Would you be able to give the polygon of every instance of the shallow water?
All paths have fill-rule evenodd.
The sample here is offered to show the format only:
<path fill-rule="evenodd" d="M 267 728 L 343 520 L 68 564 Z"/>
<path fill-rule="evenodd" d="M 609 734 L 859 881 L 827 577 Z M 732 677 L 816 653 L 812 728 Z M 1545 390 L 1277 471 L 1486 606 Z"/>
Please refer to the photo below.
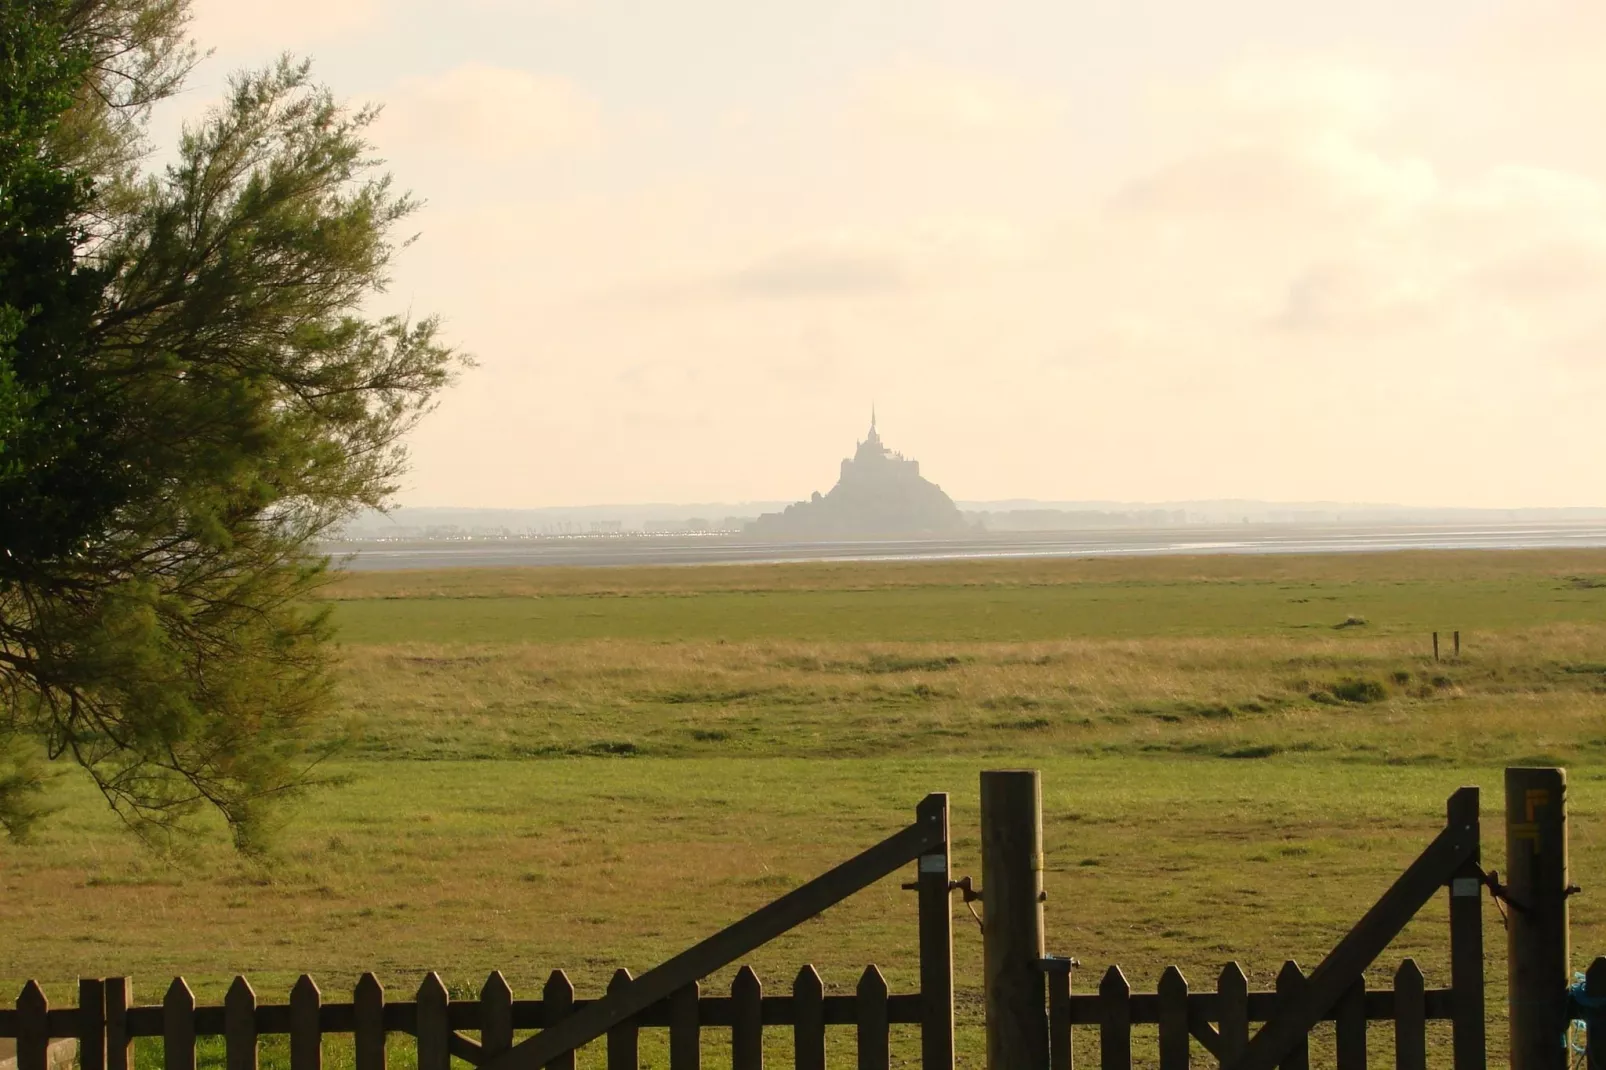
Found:
<path fill-rule="evenodd" d="M 893 561 L 1085 556 L 1374 552 L 1431 549 L 1537 549 L 1606 547 L 1606 523 L 1422 526 L 1307 526 L 1273 525 L 1008 533 L 932 539 L 803 541 L 756 539 L 737 535 L 593 536 L 340 543 L 327 548 L 349 568 L 360 570 L 543 566 L 595 566 L 760 563 L 832 560 L 849 561 Z"/>

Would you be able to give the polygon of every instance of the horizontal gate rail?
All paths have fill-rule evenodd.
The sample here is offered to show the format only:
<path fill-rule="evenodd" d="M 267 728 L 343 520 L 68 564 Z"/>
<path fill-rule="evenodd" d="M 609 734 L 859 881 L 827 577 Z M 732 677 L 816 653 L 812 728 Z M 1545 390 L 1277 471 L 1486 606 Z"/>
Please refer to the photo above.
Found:
<path fill-rule="evenodd" d="M 1098 994 L 1074 993 L 1068 997 L 1069 1024 L 1080 1026 L 1098 1025 L 1103 1021 L 1105 999 Z M 1156 993 L 1133 993 L 1127 999 L 1131 1024 L 1136 1025 L 1159 1025 L 1162 997 Z M 1189 1020 L 1219 1021 L 1224 1001 L 1215 992 L 1190 992 L 1187 997 Z M 1455 994 L 1452 988 L 1425 989 L 1423 993 L 1425 1015 L 1428 1020 L 1452 1020 Z M 1392 1021 L 1396 1016 L 1393 990 L 1366 990 L 1364 1008 L 1368 1021 Z M 1276 1014 L 1277 993 L 1269 991 L 1250 992 L 1246 1001 L 1247 1021 L 1254 1023 L 1270 1021 Z M 1323 1014 L 1322 1021 L 1335 1021 L 1342 1012 L 1337 1006 Z"/>

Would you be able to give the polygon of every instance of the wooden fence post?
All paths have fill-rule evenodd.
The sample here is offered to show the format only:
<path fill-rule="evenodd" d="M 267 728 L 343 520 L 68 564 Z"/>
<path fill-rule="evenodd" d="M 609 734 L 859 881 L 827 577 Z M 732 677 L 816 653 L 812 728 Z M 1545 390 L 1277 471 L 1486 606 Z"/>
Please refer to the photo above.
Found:
<path fill-rule="evenodd" d="M 78 1040 L 80 1070 L 106 1070 L 106 1033 L 105 982 L 100 979 L 81 978 L 79 982 L 78 1010 L 79 1014 Z"/>
<path fill-rule="evenodd" d="M 290 1070 L 322 1070 L 322 1036 L 320 1020 L 321 992 L 310 975 L 302 974 L 292 988 L 289 1001 L 290 1050 Z"/>
<path fill-rule="evenodd" d="M 731 1070 L 763 1070 L 762 982 L 750 965 L 743 965 L 734 978 L 730 989 L 732 1022 L 731 1031 Z"/>
<path fill-rule="evenodd" d="M 132 981 L 125 977 L 113 977 L 105 980 L 105 997 L 107 1032 L 107 1070 L 131 1070 L 133 1059 L 132 1038 L 129 1034 L 126 1019 L 127 1011 L 133 1000 Z"/>
<path fill-rule="evenodd" d="M 16 1000 L 16 1070 L 48 1070 L 50 1032 L 48 1022 L 49 1005 L 46 995 L 35 980 L 29 979 Z"/>
<path fill-rule="evenodd" d="M 949 886 L 951 862 L 948 795 L 934 792 L 917 807 L 917 819 L 927 819 L 940 824 L 943 834 L 942 844 L 923 853 L 918 860 L 918 891 L 921 1017 L 921 1070 L 952 1070 L 954 1063 L 954 1027 L 951 901 Z"/>
<path fill-rule="evenodd" d="M 512 1046 L 514 1035 L 512 1015 L 513 993 L 501 971 L 493 971 L 488 976 L 480 991 L 481 1017 L 481 1050 L 488 1056 L 499 1054 Z"/>
<path fill-rule="evenodd" d="M 448 990 L 437 973 L 432 971 L 425 976 L 416 995 L 416 1056 L 418 1070 L 451 1070 L 449 1041 L 451 1032 L 449 1013 L 450 1000 Z"/>
<path fill-rule="evenodd" d="M 1426 1070 L 1426 1046 L 1425 979 L 1414 959 L 1406 958 L 1394 975 L 1395 1063 L 1396 1070 Z"/>
<path fill-rule="evenodd" d="M 1568 1025 L 1566 990 L 1569 984 L 1568 879 L 1565 770 L 1558 768 L 1509 768 L 1505 771 L 1508 893 L 1511 901 L 1508 935 L 1508 984 L 1511 1070 L 1566 1070 L 1570 1058 L 1564 1039 Z"/>
<path fill-rule="evenodd" d="M 795 1013 L 794 1036 L 794 1070 L 825 1070 L 827 1065 L 824 1014 L 824 989 L 821 977 L 812 965 L 804 965 L 794 981 L 793 994 Z"/>
<path fill-rule="evenodd" d="M 639 1070 L 639 1026 L 632 1017 L 609 1029 L 606 1035 L 606 1062 L 608 1070 Z M 634 981 L 630 970 L 622 967 L 615 970 L 607 989 L 610 994 L 624 990 Z"/>
<path fill-rule="evenodd" d="M 670 1070 L 700 1070 L 701 1064 L 700 986 L 697 981 L 678 989 L 670 998 L 669 1060 Z M 823 1052 L 823 1015 L 819 1033 Z M 804 1064 L 800 1062 L 797 1070 L 806 1070 Z M 823 985 L 820 1004 L 823 1010 Z M 820 1069 L 823 1070 L 823 1055 Z"/>
<path fill-rule="evenodd" d="M 878 968 L 873 963 L 864 970 L 856 989 L 857 1063 L 858 1070 L 889 1070 L 891 1064 L 887 982 Z"/>
<path fill-rule="evenodd" d="M 1453 1065 L 1456 1070 L 1484 1070 L 1487 1064 L 1484 987 L 1485 963 L 1482 921 L 1483 917 L 1479 793 L 1477 787 L 1463 787 L 1451 796 L 1447 805 L 1447 823 L 1465 831 L 1478 846 L 1473 854 L 1451 878 L 1449 904 L 1451 975 L 1451 986 L 1454 993 L 1453 1020 Z"/>
<path fill-rule="evenodd" d="M 182 977 L 175 977 L 163 999 L 163 1070 L 197 1070 L 195 1011 L 196 1001 L 192 991 Z"/>
<path fill-rule="evenodd" d="M 543 988 L 543 1003 L 548 1008 L 549 1022 L 555 1023 L 573 1013 L 574 989 L 571 981 L 563 970 L 555 969 L 550 974 Z M 574 1070 L 576 1063 L 575 1052 L 571 1049 L 556 1056 L 545 1064 L 544 1070 Z"/>
<path fill-rule="evenodd" d="M 228 1070 L 259 1070 L 258 1033 L 256 1023 L 257 998 L 246 977 L 236 976 L 225 997 L 225 1065 Z"/>
<path fill-rule="evenodd" d="M 385 996 L 383 986 L 372 972 L 367 972 L 360 977 L 354 989 L 353 999 L 354 1009 L 354 1070 L 387 1070 L 385 1015 Z"/>
<path fill-rule="evenodd" d="M 986 1066 L 991 1070 L 1048 1070 L 1048 1029 L 1045 996 L 1045 978 L 1038 965 L 1044 954 L 1042 891 L 1042 827 L 1040 781 L 1037 770 L 986 771 L 981 774 L 981 825 Z"/>

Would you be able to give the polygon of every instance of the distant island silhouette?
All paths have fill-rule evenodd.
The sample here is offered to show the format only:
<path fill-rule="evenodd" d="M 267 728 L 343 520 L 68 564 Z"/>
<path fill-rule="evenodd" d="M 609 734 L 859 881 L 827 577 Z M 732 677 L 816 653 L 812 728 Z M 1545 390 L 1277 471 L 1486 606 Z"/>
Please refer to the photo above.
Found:
<path fill-rule="evenodd" d="M 936 484 L 920 476 L 919 462 L 887 449 L 880 438 L 873 409 L 868 437 L 858 444 L 853 457 L 842 461 L 840 479 L 826 495 L 815 492 L 810 500 L 793 503 L 783 511 L 763 514 L 746 526 L 746 532 L 753 535 L 816 538 L 853 536 L 890 537 L 961 534 L 973 529 L 951 498 Z"/>

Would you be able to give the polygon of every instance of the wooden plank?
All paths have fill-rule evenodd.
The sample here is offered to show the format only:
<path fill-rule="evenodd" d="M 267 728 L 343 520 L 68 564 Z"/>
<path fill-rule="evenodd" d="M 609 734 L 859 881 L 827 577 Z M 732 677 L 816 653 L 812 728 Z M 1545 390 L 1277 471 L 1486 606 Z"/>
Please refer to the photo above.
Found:
<path fill-rule="evenodd" d="M 952 899 L 950 891 L 949 802 L 947 793 L 932 793 L 917 806 L 917 823 L 941 827 L 942 842 L 927 849 L 918 859 L 918 932 L 920 967 L 920 993 L 923 1003 L 921 1027 L 921 1065 L 924 1070 L 952 1070 L 955 1060 L 952 943 Z"/>
<path fill-rule="evenodd" d="M 481 1046 L 478 1042 L 471 1039 L 454 1030 L 449 1029 L 447 1033 L 448 1050 L 451 1057 L 462 1060 L 477 1068 L 482 1065 L 485 1060 Z"/>
<path fill-rule="evenodd" d="M 383 1007 L 384 1023 L 387 1033 L 400 1032 L 415 1036 L 417 1031 L 417 1002 L 409 1001 L 396 1003 L 386 1002 Z M 259 1032 L 266 1032 L 262 1025 L 262 1012 L 259 1008 Z"/>
<path fill-rule="evenodd" d="M 1506 881 L 1511 901 L 1522 908 L 1508 910 L 1508 993 L 1511 1070 L 1567 1070 L 1571 1053 L 1556 1040 L 1568 1030 L 1565 992 L 1572 979 L 1569 970 L 1567 799 L 1565 770 L 1558 768 L 1508 768 L 1505 772 L 1506 812 Z"/>
<path fill-rule="evenodd" d="M 16 1070 L 48 1070 L 49 1048 L 48 1001 L 42 989 L 35 980 L 30 979 L 25 984 L 16 1001 Z"/>
<path fill-rule="evenodd" d="M 416 1044 L 418 1070 L 451 1070 L 449 1036 L 451 1032 L 448 1014 L 450 999 L 446 988 L 437 973 L 430 971 L 422 982 L 416 996 L 417 1012 Z"/>
<path fill-rule="evenodd" d="M 131 981 L 125 977 L 112 977 L 105 980 L 106 1027 L 107 1033 L 107 1057 L 106 1070 L 130 1070 L 133 1065 L 132 1052 L 132 1034 L 128 1031 L 127 1012 L 133 996 Z"/>
<path fill-rule="evenodd" d="M 369 971 L 360 977 L 354 989 L 353 998 L 354 1015 L 353 1028 L 354 1058 L 355 1070 L 387 1070 L 386 1032 L 385 1021 L 386 1013 L 384 989 L 376 976 Z"/>
<path fill-rule="evenodd" d="M 761 1012 L 762 985 L 755 971 L 749 966 L 744 965 L 733 979 L 731 990 L 733 1017 L 731 1043 L 733 1070 L 763 1070 L 763 1030 Z"/>
<path fill-rule="evenodd" d="M 192 992 L 182 977 L 175 977 L 164 997 L 162 1008 L 163 1028 L 164 1070 L 196 1070 L 195 1000 Z"/>
<path fill-rule="evenodd" d="M 1298 1007 L 1300 998 L 1304 995 L 1309 985 L 1309 981 L 1295 960 L 1286 960 L 1276 979 L 1276 991 L 1278 999 L 1278 1018 L 1273 1018 L 1269 1025 L 1274 1025 L 1284 1013 L 1290 1013 Z M 1278 1067 L 1282 1070 L 1309 1070 L 1309 1051 L 1308 1032 L 1300 1034 L 1294 1042 L 1287 1045 Z"/>
<path fill-rule="evenodd" d="M 513 993 L 501 971 L 493 971 L 488 976 L 481 989 L 479 1000 L 481 1013 L 480 1042 L 482 1057 L 493 1056 L 511 1048 L 514 1034 L 512 1019 Z"/>
<path fill-rule="evenodd" d="M 1159 1070 L 1188 1070 L 1190 1061 L 1190 1040 L 1188 1022 L 1188 984 L 1185 977 L 1174 964 L 1163 971 L 1157 990 L 1159 1009 Z"/>
<path fill-rule="evenodd" d="M 574 987 L 563 970 L 552 971 L 543 989 L 543 1002 L 549 1009 L 549 1021 L 555 1024 L 564 1020 L 572 1013 L 575 1004 Z M 546 1070 L 575 1070 L 575 1055 L 572 1048 L 558 1053 L 545 1063 Z"/>
<path fill-rule="evenodd" d="M 668 997 L 672 992 L 727 965 L 910 862 L 946 837 L 931 817 L 924 817 L 901 831 L 650 970 L 618 996 L 601 999 L 484 1064 L 484 1070 L 515 1070 L 532 1065 L 549 1065 L 554 1056 L 583 1045 L 606 1032 L 608 1028 Z"/>
<path fill-rule="evenodd" d="M 701 1070 L 701 1027 L 699 1007 L 700 988 L 697 982 L 677 990 L 669 999 L 669 1052 L 670 1070 Z"/>
<path fill-rule="evenodd" d="M 1297 1000 L 1290 1003 L 1256 1033 L 1238 1060 L 1228 1070 L 1270 1070 L 1322 1020 L 1352 983 L 1450 877 L 1477 849 L 1477 843 L 1461 828 L 1446 827 L 1317 967 Z"/>
<path fill-rule="evenodd" d="M 627 1019 L 608 1029 L 606 1044 L 607 1070 L 639 1070 L 639 1030 L 633 1019 Z M 619 968 L 611 978 L 607 991 L 610 996 L 624 993 L 632 983 L 633 979 L 629 969 Z"/>
<path fill-rule="evenodd" d="M 97 978 L 81 978 L 78 987 L 78 1022 L 77 1026 L 78 1056 L 80 1070 L 105 1070 L 106 1055 L 105 1000 L 105 982 Z"/>
<path fill-rule="evenodd" d="M 1336 1070 L 1367 1070 L 1367 1050 L 1366 983 L 1364 977 L 1358 978 L 1336 1005 Z"/>
<path fill-rule="evenodd" d="M 889 1023 L 919 1025 L 923 1022 L 923 1004 L 919 992 L 891 993 L 888 998 Z M 515 1031 L 546 1028 L 552 1024 L 544 1000 L 513 1000 L 512 1017 Z M 796 1021 L 793 997 L 790 992 L 762 996 L 762 1021 L 765 1026 L 792 1026 Z M 699 1021 L 702 1027 L 728 1027 L 732 1021 L 728 995 L 699 995 Z M 827 994 L 824 998 L 824 1021 L 827 1026 L 853 1025 L 856 1021 L 856 996 Z M 324 1033 L 355 1031 L 353 1005 L 325 1003 L 319 1016 Z M 416 1034 L 415 1003 L 387 1003 L 383 1012 L 387 1031 Z M 642 1010 L 632 1018 L 640 1028 L 669 1028 L 672 1023 L 672 997 Z M 258 1008 L 258 1035 L 288 1032 L 288 1007 L 262 1006 Z M 454 1028 L 479 1028 L 481 1017 L 476 1003 L 449 1003 L 448 1017 Z M 1152 1008 L 1146 1020 L 1134 1012 L 1134 1022 L 1156 1022 L 1152 1012 L 1154 994 L 1134 994 L 1134 1008 Z M 1076 1018 L 1088 1011 L 1075 1008 L 1075 1001 L 1095 998 L 1081 994 L 1073 998 L 1073 1021 L 1082 1024 L 1097 1022 L 1096 1016 Z M 576 999 L 573 1006 L 580 1010 L 596 1001 Z M 198 1019 L 208 1011 L 198 1008 Z M 159 1020 L 154 1034 L 159 1034 Z"/>
<path fill-rule="evenodd" d="M 454 1030 L 467 1030 L 478 1031 L 484 1027 L 484 1008 L 480 1001 L 476 1000 L 454 1001 L 448 1004 L 448 1022 Z"/>
<path fill-rule="evenodd" d="M 310 975 L 302 974 L 293 987 L 290 996 L 290 1070 L 322 1070 L 322 1035 L 319 1015 L 322 995 Z"/>
<path fill-rule="evenodd" d="M 225 997 L 224 1009 L 225 1061 L 226 1070 L 258 1070 L 258 1036 L 256 1024 L 257 996 L 244 976 L 236 976 Z"/>
<path fill-rule="evenodd" d="M 1070 1018 L 1073 1026 L 1097 1026 L 1102 1020 L 1102 1009 L 1099 995 L 1086 993 L 1072 993 L 1070 1005 Z M 1424 990 L 1425 1018 L 1429 1020 L 1453 1020 L 1454 994 L 1448 987 Z M 1133 993 L 1129 1000 L 1130 1022 L 1135 1025 L 1153 1025 L 1159 1022 L 1158 999 L 1156 993 Z M 1212 992 L 1191 992 L 1189 1000 L 1190 1028 L 1198 1021 L 1209 1022 L 1220 1018 L 1220 996 Z M 1276 996 L 1274 992 L 1255 991 L 1247 993 L 1247 1023 L 1268 1022 L 1276 1017 Z M 1368 991 L 1366 1001 L 1368 1021 L 1392 1021 L 1394 1016 L 1392 995 L 1388 990 Z M 827 1024 L 840 1024 L 839 1020 L 832 1017 L 832 997 L 827 996 Z M 916 1021 L 913 1017 L 906 1019 L 897 1018 L 898 994 L 891 997 L 894 1010 L 893 1022 Z M 1321 1016 L 1323 1021 L 1337 1020 L 1337 1005 Z"/>
<path fill-rule="evenodd" d="M 1073 1070 L 1074 1066 L 1071 1021 L 1072 971 L 1067 960 L 1064 969 L 1047 970 L 1049 1016 L 1050 1070 Z"/>
<path fill-rule="evenodd" d="M 879 968 L 872 964 L 866 967 L 857 985 L 856 996 L 858 1001 L 857 1042 L 857 1070 L 890 1070 L 890 1035 L 887 1010 L 888 985 Z"/>
<path fill-rule="evenodd" d="M 1130 986 L 1118 966 L 1111 965 L 1099 985 L 1100 1033 L 1100 1070 L 1132 1070 Z"/>
<path fill-rule="evenodd" d="M 1202 1047 L 1219 1063 L 1221 1058 L 1220 1032 L 1203 1016 L 1201 1008 L 1191 1005 L 1188 1009 L 1188 1030 L 1191 1037 L 1199 1042 Z"/>
<path fill-rule="evenodd" d="M 1394 980 L 1396 1070 L 1426 1070 L 1426 1046 L 1424 984 L 1423 975 L 1413 959 L 1406 958 L 1397 971 Z"/>
<path fill-rule="evenodd" d="M 125 1019 L 130 1037 L 161 1037 L 163 1033 L 163 1011 L 161 1005 L 139 1007 L 131 1006 L 126 1010 Z"/>
<path fill-rule="evenodd" d="M 1045 954 L 1042 891 L 1043 854 L 1040 777 L 1036 770 L 997 770 L 981 772 L 981 808 L 983 985 L 986 1039 L 986 1064 L 989 1070 L 1044 1070 L 1049 1060 L 1045 978 L 1038 966 Z"/>
<path fill-rule="evenodd" d="M 811 964 L 801 968 L 793 984 L 794 1032 L 794 1070 L 826 1070 L 827 1061 L 825 1041 L 824 988 L 822 978 Z"/>
<path fill-rule="evenodd" d="M 1247 978 L 1239 964 L 1234 961 L 1225 965 L 1218 977 L 1217 988 L 1219 1007 L 1216 1017 L 1218 1022 L 1221 1048 L 1219 1055 L 1221 1065 L 1227 1066 L 1240 1057 L 1248 1042 L 1249 1032 L 1249 1007 Z"/>
<path fill-rule="evenodd" d="M 1485 966 L 1483 927 L 1483 891 L 1481 860 L 1479 794 L 1477 787 L 1463 787 L 1452 795 L 1447 805 L 1447 825 L 1464 829 L 1475 845 L 1471 858 L 1456 871 L 1450 880 L 1449 911 L 1451 974 L 1451 988 L 1456 993 L 1452 1045 L 1454 1070 L 1485 1070 L 1487 1059 L 1486 1047 Z"/>

